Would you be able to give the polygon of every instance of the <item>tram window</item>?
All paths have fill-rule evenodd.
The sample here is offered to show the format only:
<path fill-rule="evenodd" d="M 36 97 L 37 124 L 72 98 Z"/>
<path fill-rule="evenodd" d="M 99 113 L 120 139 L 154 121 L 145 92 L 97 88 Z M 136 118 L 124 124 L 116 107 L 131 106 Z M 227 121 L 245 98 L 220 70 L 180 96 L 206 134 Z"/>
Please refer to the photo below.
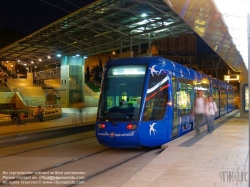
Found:
<path fill-rule="evenodd" d="M 169 79 L 168 75 L 158 75 L 160 76 L 150 77 L 150 78 L 148 86 L 148 89 L 146 97 L 146 103 L 144 111 L 144 121 L 152 120 L 156 120 L 163 119 L 164 116 L 167 108 L 168 99 L 169 97 L 168 95 Z"/>
<path fill-rule="evenodd" d="M 142 97 L 143 87 L 145 76 L 146 66 L 141 66 L 135 65 L 137 66 L 125 66 L 113 67 L 109 69 L 106 77 L 103 82 L 102 92 L 99 106 L 100 108 L 98 115 L 99 118 L 102 119 L 104 118 L 116 120 L 132 120 L 139 119 L 140 105 L 135 110 L 134 104 L 136 103 L 136 99 Z M 136 70 L 135 74 L 132 72 Z"/>
<path fill-rule="evenodd" d="M 212 92 L 213 90 L 212 97 L 213 95 L 213 100 L 216 104 L 216 106 L 219 106 L 219 94 L 218 87 L 215 85 L 213 85 L 213 89 Z"/>
<path fill-rule="evenodd" d="M 226 106 L 226 89 L 224 88 L 222 88 L 220 92 L 220 102 L 221 108 L 227 107 Z"/>
<path fill-rule="evenodd" d="M 180 111 L 180 115 L 183 115 L 190 114 L 192 110 L 192 103 L 193 103 L 191 99 L 193 95 L 193 86 L 192 81 L 188 81 L 185 79 L 179 79 L 179 91 L 177 93 L 177 106 Z"/>

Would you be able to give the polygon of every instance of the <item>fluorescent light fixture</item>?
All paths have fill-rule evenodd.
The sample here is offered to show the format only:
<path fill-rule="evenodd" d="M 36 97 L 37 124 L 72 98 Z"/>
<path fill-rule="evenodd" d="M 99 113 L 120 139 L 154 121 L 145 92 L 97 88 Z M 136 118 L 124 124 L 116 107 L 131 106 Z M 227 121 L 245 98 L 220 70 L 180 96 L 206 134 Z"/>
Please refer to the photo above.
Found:
<path fill-rule="evenodd" d="M 77 54 L 76 54 L 77 57 L 81 55 Z"/>
<path fill-rule="evenodd" d="M 61 57 L 61 54 L 57 54 L 57 57 Z"/>
<path fill-rule="evenodd" d="M 229 32 L 237 49 L 242 57 L 247 69 L 248 69 L 248 51 L 247 20 L 247 16 L 250 12 L 250 0 L 236 0 L 238 1 L 232 0 L 226 0 L 228 1 L 222 0 L 215 0 L 215 2 L 218 8 L 222 14 L 225 22 L 227 24 Z"/>

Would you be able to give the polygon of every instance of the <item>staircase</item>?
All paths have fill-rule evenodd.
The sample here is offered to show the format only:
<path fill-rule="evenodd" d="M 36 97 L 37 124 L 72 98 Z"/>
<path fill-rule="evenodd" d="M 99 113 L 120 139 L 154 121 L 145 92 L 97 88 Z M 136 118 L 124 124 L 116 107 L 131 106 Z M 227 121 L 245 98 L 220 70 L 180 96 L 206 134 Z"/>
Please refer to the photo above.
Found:
<path fill-rule="evenodd" d="M 25 105 L 32 106 L 44 105 L 46 100 L 46 97 L 45 92 L 42 88 L 41 86 L 36 86 L 31 83 L 25 79 L 8 79 L 8 83 L 9 87 L 12 91 L 17 93 L 17 94 Z"/>

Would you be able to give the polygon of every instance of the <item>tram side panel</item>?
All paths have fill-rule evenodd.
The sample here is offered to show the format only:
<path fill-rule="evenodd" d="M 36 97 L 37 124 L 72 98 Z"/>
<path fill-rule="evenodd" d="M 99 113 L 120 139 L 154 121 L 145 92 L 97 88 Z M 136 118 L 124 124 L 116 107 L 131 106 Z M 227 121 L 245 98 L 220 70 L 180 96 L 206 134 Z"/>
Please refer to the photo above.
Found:
<path fill-rule="evenodd" d="M 228 111 L 227 86 L 223 81 L 219 82 L 214 79 L 214 86 L 209 80 L 208 76 L 200 73 L 181 65 L 160 57 L 139 57 L 141 58 L 118 59 L 110 60 L 105 66 L 106 71 L 102 86 L 102 93 L 100 97 L 96 127 L 96 135 L 99 142 L 104 145 L 111 147 L 139 147 L 144 146 L 153 147 L 161 145 L 193 130 L 194 123 L 193 108 L 197 90 L 203 90 L 203 97 L 207 98 L 208 95 L 212 95 L 220 111 L 219 114 L 224 116 Z M 136 102 L 136 98 L 140 98 L 139 106 L 135 106 Z M 204 116 L 203 126 L 206 121 Z M 126 106 L 122 104 L 126 102 Z"/>

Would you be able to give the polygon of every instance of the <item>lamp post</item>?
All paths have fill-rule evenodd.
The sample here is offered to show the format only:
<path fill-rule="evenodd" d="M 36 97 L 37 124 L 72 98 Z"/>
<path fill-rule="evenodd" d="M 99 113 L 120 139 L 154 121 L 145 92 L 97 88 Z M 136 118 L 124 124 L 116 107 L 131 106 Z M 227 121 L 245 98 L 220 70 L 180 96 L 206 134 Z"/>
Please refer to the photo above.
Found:
<path fill-rule="evenodd" d="M 13 64 L 12 66 L 11 64 L 11 76 L 12 74 Z"/>

